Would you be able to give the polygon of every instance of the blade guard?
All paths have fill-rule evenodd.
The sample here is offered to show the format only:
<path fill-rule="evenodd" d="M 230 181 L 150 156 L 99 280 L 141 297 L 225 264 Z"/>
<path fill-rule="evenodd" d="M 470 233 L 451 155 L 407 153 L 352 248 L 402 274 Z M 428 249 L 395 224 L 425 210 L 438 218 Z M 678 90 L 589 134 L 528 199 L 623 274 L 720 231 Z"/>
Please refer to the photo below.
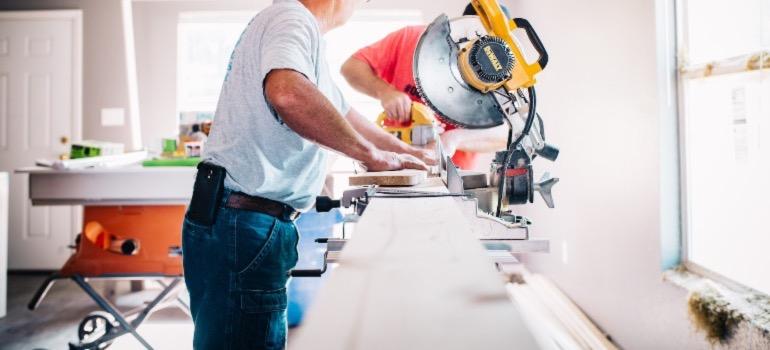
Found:
<path fill-rule="evenodd" d="M 457 126 L 470 129 L 480 129 L 491 128 L 503 124 L 503 112 L 492 94 L 485 94 L 471 87 L 463 80 L 457 64 L 459 47 L 452 39 L 448 16 L 441 14 L 427 28 L 420 38 L 415 52 L 413 64 L 414 77 L 417 89 L 423 101 L 437 114 L 441 121 Z"/>

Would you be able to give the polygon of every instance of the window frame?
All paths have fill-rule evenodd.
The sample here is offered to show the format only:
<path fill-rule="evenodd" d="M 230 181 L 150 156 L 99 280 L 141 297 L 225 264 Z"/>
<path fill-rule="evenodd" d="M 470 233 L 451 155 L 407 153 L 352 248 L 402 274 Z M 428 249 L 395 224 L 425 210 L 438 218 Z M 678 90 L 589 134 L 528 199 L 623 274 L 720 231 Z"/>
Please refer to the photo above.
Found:
<path fill-rule="evenodd" d="M 690 226 L 690 205 L 689 194 L 691 190 L 688 180 L 688 151 L 686 107 L 686 90 L 685 85 L 688 80 L 755 71 L 765 71 L 770 70 L 770 50 L 762 50 L 741 54 L 743 55 L 714 60 L 707 63 L 689 64 L 687 54 L 689 50 L 687 12 L 687 5 L 690 0 L 675 0 L 673 21 L 674 33 L 675 72 L 676 96 L 672 96 L 676 102 L 678 156 L 679 190 L 679 212 L 680 246 L 679 257 L 680 263 L 686 270 L 695 274 L 715 281 L 735 291 L 749 291 L 762 294 L 768 294 L 756 290 L 691 260 L 691 243 L 693 239 L 693 233 Z M 757 58 L 757 67 L 747 64 L 748 60 Z"/>

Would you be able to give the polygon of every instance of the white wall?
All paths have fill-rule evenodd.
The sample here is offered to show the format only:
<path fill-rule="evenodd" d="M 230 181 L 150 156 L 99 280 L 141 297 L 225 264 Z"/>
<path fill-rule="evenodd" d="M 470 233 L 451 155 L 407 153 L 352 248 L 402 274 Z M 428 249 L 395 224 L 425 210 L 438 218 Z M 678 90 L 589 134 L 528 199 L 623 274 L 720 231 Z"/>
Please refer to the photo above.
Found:
<path fill-rule="evenodd" d="M 516 0 L 515 7 L 517 15 L 529 18 L 539 33 L 550 55 L 549 65 L 538 79 L 538 110 L 544 118 L 549 139 L 561 147 L 560 159 L 552 165 L 542 159 L 535 163 L 538 170 L 550 169 L 562 179 L 554 189 L 557 208 L 549 211 L 537 198 L 535 205 L 523 211 L 535 220 L 534 233 L 552 238 L 552 254 L 525 257 L 531 269 L 548 275 L 619 344 L 626 349 L 708 349 L 707 343 L 691 327 L 686 314 L 686 292 L 662 281 L 661 260 L 661 199 L 668 195 L 661 190 L 663 183 L 670 183 L 670 177 L 661 182 L 661 152 L 676 152 L 676 149 L 660 149 L 661 116 L 657 73 L 655 0 L 596 0 L 578 1 L 540 0 Z"/>

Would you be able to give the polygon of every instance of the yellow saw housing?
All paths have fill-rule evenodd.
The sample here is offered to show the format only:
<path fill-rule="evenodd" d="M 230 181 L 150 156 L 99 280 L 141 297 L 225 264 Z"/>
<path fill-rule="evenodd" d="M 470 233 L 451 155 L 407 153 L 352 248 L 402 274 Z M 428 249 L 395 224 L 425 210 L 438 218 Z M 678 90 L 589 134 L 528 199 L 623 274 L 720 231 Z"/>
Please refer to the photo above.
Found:
<path fill-rule="evenodd" d="M 398 125 L 388 120 L 387 113 L 383 111 L 377 118 L 376 124 L 402 141 L 411 145 L 424 145 L 433 140 L 435 121 L 433 111 L 422 103 L 413 102 L 411 108 L 411 122 L 407 125 Z"/>
<path fill-rule="evenodd" d="M 461 48 L 458 59 L 458 63 L 462 76 L 468 84 L 485 93 L 499 88 L 503 86 L 509 91 L 533 86 L 536 82 L 535 75 L 542 71 L 548 60 L 547 54 L 543 46 L 529 22 L 521 18 L 516 18 L 508 20 L 496 0 L 473 0 L 471 2 L 478 15 L 479 19 L 492 39 L 481 38 L 473 40 Z M 524 29 L 533 45 L 540 55 L 539 59 L 535 62 L 530 64 L 525 59 L 521 49 L 517 44 L 512 35 L 512 31 L 519 28 Z M 486 65 L 485 69 L 481 69 L 480 65 Z"/>

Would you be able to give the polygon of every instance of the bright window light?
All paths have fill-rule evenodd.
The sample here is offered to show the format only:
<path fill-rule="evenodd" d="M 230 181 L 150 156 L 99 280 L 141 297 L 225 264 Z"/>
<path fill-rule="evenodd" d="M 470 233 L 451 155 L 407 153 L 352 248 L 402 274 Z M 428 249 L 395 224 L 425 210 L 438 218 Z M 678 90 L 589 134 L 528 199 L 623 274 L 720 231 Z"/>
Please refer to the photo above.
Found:
<path fill-rule="evenodd" d="M 327 48 L 327 56 L 333 77 L 343 94 L 354 107 L 364 115 L 373 120 L 382 112 L 382 108 L 378 101 L 354 90 L 344 79 L 339 72 L 342 64 L 356 51 L 383 38 L 388 34 L 405 26 L 423 23 L 422 12 L 413 10 L 359 10 L 354 15 L 345 25 L 326 34 Z"/>
<path fill-rule="evenodd" d="M 703 63 L 736 56 L 758 50 L 764 45 L 770 46 L 768 32 L 762 33 L 763 20 L 767 22 L 768 18 L 763 18 L 762 13 L 770 3 L 765 0 L 691 0 L 686 2 L 685 13 L 686 17 L 687 49 L 686 59 L 693 64 Z M 765 29 L 770 29 L 765 23 Z"/>
<path fill-rule="evenodd" d="M 180 15 L 178 29 L 178 109 L 181 124 L 192 123 L 212 118 L 215 110 L 231 53 L 241 33 L 255 13 L 247 12 L 190 12 Z M 357 92 L 349 86 L 339 72 L 341 66 L 347 58 L 359 49 L 384 37 L 391 32 L 406 26 L 423 23 L 422 12 L 415 10 L 359 10 L 345 25 L 330 32 L 325 35 L 327 59 L 333 78 L 350 104 L 365 116 L 373 121 L 382 110 L 379 101 Z M 352 160 L 340 156 L 332 163 L 331 170 L 339 172 L 349 172 L 353 170 Z"/>
<path fill-rule="evenodd" d="M 765 221 L 770 209 L 770 104 L 770 71 L 749 64 L 755 59 L 768 59 L 765 52 L 770 51 L 769 2 L 755 0 L 719 1 L 681 0 L 679 9 L 683 12 L 678 23 L 680 34 L 680 68 L 681 146 L 683 150 L 684 220 L 686 232 L 686 262 L 720 275 L 748 287 L 770 294 L 770 229 Z"/>
<path fill-rule="evenodd" d="M 215 110 L 230 55 L 241 33 L 254 14 L 250 12 L 188 12 L 180 15 L 178 29 L 178 112 L 183 113 L 188 112 L 211 113 Z M 357 50 L 404 26 L 423 23 L 421 11 L 411 10 L 358 10 L 347 24 L 328 33 L 325 37 L 327 44 L 327 58 L 334 79 L 351 104 L 369 118 L 374 119 L 382 109 L 377 101 L 353 90 L 339 74 L 339 69 L 343 62 Z"/>
<path fill-rule="evenodd" d="M 190 12 L 180 14 L 178 26 L 177 107 L 179 112 L 203 112 L 214 113 L 230 55 L 241 33 L 254 14 L 249 12 Z"/>

